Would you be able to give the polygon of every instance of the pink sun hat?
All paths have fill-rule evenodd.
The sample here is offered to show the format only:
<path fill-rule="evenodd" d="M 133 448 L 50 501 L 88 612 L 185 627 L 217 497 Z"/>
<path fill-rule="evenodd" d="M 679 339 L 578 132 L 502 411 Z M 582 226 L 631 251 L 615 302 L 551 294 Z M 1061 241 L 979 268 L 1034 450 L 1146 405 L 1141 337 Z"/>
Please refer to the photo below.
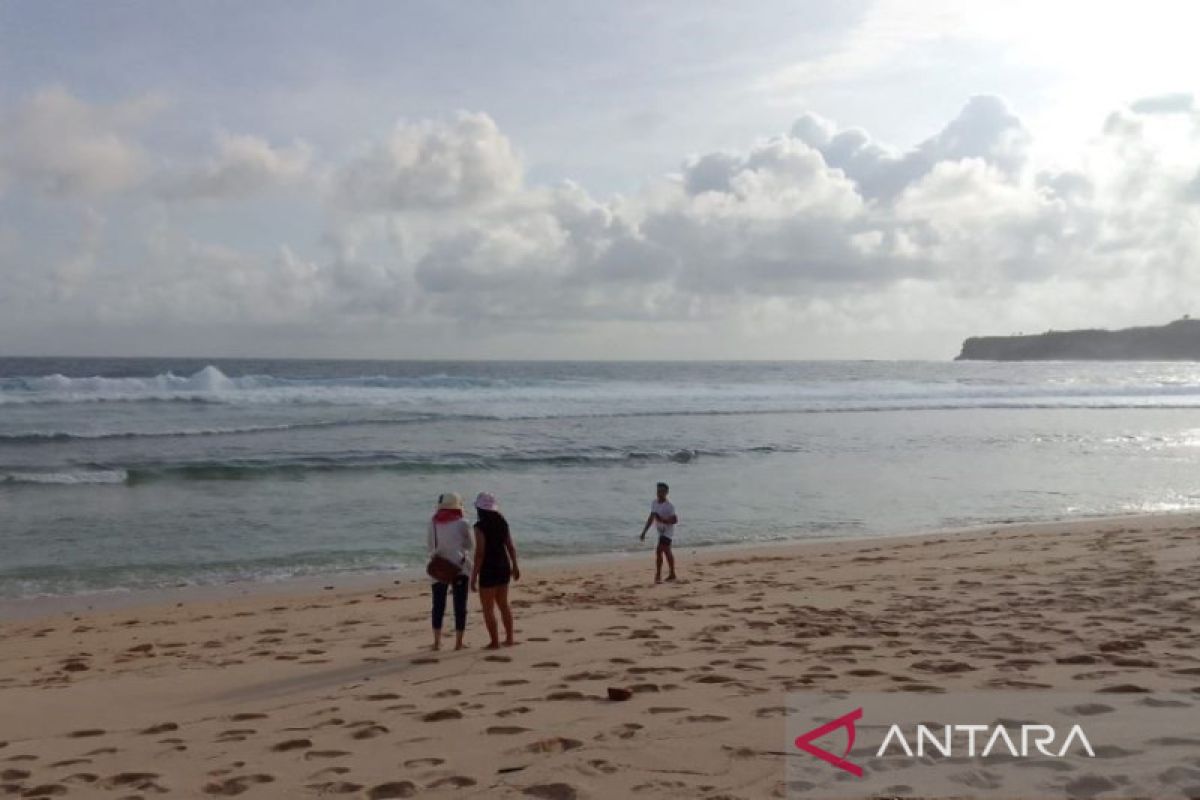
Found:
<path fill-rule="evenodd" d="M 494 495 L 488 492 L 480 492 L 475 499 L 474 504 L 475 508 L 479 510 L 492 511 L 498 511 L 498 503 Z"/>

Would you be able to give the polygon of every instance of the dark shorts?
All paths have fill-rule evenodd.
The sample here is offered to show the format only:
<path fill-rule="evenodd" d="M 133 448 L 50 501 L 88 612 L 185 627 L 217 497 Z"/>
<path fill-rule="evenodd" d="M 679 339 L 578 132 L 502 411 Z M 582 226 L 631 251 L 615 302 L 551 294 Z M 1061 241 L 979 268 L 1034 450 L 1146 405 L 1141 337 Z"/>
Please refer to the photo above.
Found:
<path fill-rule="evenodd" d="M 659 535 L 658 540 L 658 546 L 662 548 L 670 548 L 672 542 L 672 538 L 668 536 Z"/>
<path fill-rule="evenodd" d="M 478 584 L 480 588 L 492 588 L 509 585 L 511 576 L 511 570 L 507 565 L 497 568 L 488 568 L 486 564 L 483 570 L 481 570 Z"/>

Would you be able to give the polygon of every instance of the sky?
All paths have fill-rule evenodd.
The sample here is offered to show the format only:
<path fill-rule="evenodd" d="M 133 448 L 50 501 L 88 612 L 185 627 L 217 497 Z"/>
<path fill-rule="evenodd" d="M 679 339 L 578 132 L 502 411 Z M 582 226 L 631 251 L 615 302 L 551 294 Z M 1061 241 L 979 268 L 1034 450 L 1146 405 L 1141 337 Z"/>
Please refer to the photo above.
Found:
<path fill-rule="evenodd" d="M 1193 43 L 1200 7 L 1188 2 L 761 0 L 757 2 L 304 2 L 197 0 L 188 3 L 3 0 L 0 4 L 0 355 L 66 355 L 577 359 L 947 359 L 969 335 L 1161 323 L 1200 311 L 1200 51 Z"/>

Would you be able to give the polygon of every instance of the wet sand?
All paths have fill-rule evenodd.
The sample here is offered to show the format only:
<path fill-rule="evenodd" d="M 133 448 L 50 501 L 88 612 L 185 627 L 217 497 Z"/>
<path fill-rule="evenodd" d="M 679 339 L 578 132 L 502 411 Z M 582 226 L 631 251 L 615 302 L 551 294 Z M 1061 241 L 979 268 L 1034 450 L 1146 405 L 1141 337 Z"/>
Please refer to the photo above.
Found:
<path fill-rule="evenodd" d="M 832 688 L 868 691 L 940 692 L 997 688 L 1127 692 L 1143 689 L 1200 693 L 1200 515 L 1160 515 L 741 550 L 678 551 L 681 581 L 653 585 L 653 556 L 553 567 L 525 564 L 524 579 L 512 587 L 519 645 L 489 653 L 477 599 L 472 597 L 467 650 L 429 653 L 428 586 L 424 581 L 180 601 L 143 607 L 54 614 L 0 622 L 0 796 L 122 798 L 235 796 L 387 798 L 417 796 L 574 798 L 651 797 L 761 798 L 786 796 L 784 708 L 786 693 Z M 628 699 L 609 700 L 608 689 L 627 690 Z"/>

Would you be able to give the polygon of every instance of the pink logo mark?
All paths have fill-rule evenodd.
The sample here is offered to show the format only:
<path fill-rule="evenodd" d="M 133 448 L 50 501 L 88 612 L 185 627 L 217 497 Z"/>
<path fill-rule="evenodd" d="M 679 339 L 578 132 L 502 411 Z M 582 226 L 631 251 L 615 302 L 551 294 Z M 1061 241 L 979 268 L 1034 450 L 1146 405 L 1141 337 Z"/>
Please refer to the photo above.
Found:
<path fill-rule="evenodd" d="M 849 754 L 853 746 L 856 735 L 855 721 L 862 717 L 863 709 L 859 708 L 840 717 L 807 732 L 796 738 L 795 743 L 796 747 L 836 767 L 859 777 L 863 776 L 863 768 L 847 760 L 843 757 Z M 847 729 L 848 740 L 843 756 L 838 756 L 822 748 L 812 744 L 813 740 L 818 739 L 842 727 Z"/>

